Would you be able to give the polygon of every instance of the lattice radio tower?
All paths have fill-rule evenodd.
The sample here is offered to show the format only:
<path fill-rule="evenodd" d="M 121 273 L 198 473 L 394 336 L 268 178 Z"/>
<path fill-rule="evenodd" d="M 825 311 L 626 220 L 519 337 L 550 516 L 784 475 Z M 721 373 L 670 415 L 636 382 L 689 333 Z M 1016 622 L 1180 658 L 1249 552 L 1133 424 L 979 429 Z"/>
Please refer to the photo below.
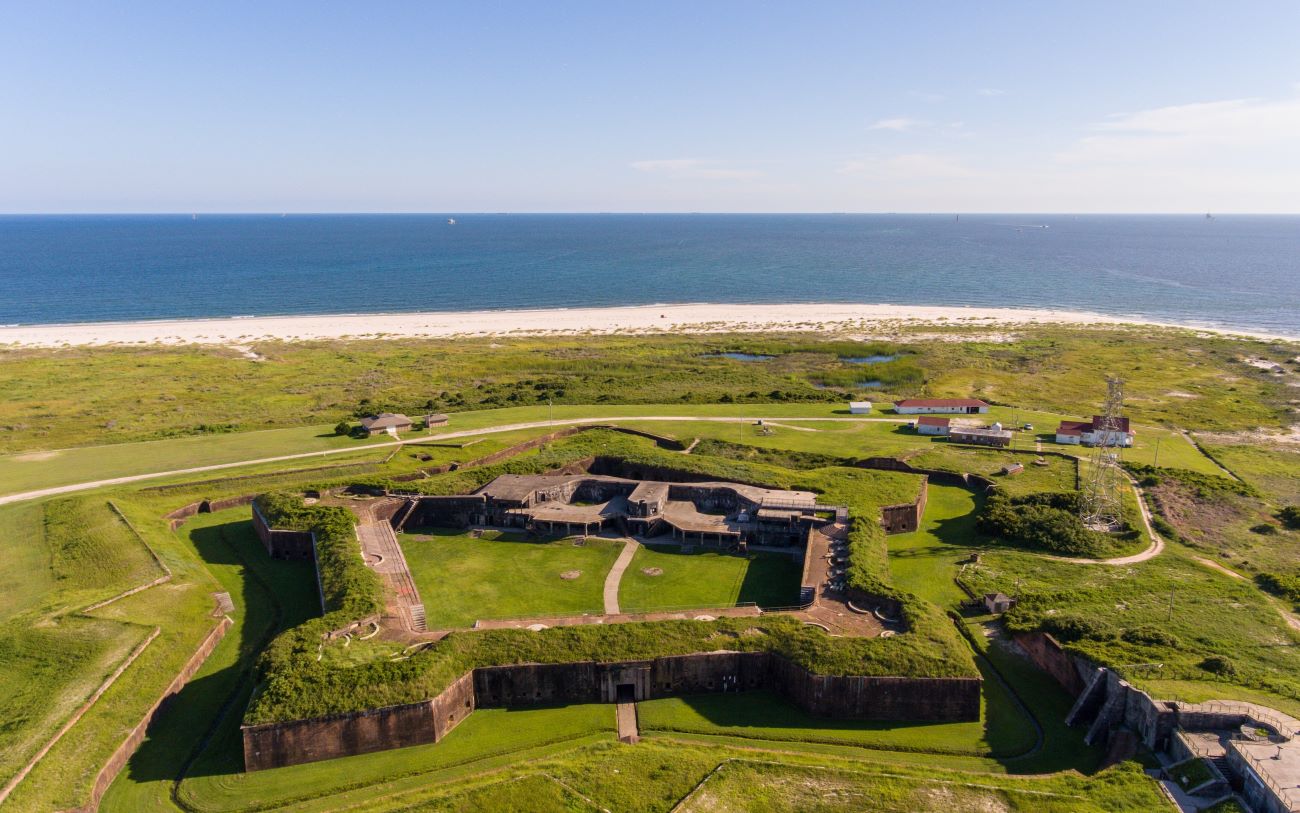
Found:
<path fill-rule="evenodd" d="M 1108 395 L 1101 415 L 1097 416 L 1093 430 L 1097 441 L 1083 493 L 1081 519 L 1086 526 L 1094 530 L 1108 532 L 1121 528 L 1122 508 L 1122 495 L 1126 476 L 1122 470 L 1120 457 L 1125 433 L 1122 428 L 1123 382 L 1117 378 L 1108 378 Z"/>

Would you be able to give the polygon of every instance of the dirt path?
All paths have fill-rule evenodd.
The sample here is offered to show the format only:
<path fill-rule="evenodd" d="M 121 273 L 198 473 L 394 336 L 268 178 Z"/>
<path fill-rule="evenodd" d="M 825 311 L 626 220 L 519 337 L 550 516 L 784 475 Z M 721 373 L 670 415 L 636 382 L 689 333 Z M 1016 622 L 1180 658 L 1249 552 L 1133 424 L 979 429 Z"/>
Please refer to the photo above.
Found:
<path fill-rule="evenodd" d="M 217 471 L 246 466 L 325 457 L 397 446 L 426 443 L 512 431 L 560 426 L 592 424 L 612 424 L 649 421 L 666 422 L 702 422 L 747 423 L 759 420 L 767 422 L 776 421 L 867 422 L 906 423 L 906 419 L 884 418 L 839 418 L 833 417 L 791 418 L 685 416 L 635 416 L 631 417 L 605 417 L 579 418 L 509 424 L 374 444 L 361 447 L 346 447 L 321 451 L 300 453 L 102 479 L 0 496 L 0 505 L 9 504 L 110 486 L 120 485 L 167 477 Z"/>
<path fill-rule="evenodd" d="M 629 538 L 608 574 L 605 581 L 603 592 L 604 611 L 606 615 L 616 615 L 621 613 L 618 598 L 621 579 L 631 562 L 640 545 L 636 540 Z"/>
<path fill-rule="evenodd" d="M 1134 564 L 1146 561 L 1159 555 L 1165 549 L 1165 541 L 1153 528 L 1151 524 L 1151 513 L 1143 495 L 1134 481 L 1130 480 L 1130 485 L 1135 495 L 1143 525 L 1152 542 L 1148 548 L 1137 554 L 1109 559 L 1097 559 L 1050 556 L 1044 557 L 1057 561 L 1078 564 L 1094 564 L 1118 566 Z"/>

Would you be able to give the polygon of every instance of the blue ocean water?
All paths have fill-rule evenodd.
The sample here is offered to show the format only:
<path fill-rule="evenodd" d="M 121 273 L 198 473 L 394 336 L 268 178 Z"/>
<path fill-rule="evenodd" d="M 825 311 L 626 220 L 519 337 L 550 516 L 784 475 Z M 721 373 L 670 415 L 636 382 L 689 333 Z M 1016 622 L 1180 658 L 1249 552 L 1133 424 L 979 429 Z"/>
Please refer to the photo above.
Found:
<path fill-rule="evenodd" d="M 1300 336 L 1300 216 L 1240 216 L 838 215 L 451 215 L 438 215 L 0 216 L 0 325 L 227 316 L 566 307 L 695 302 L 840 302 L 1019 307 L 1079 310 Z"/>

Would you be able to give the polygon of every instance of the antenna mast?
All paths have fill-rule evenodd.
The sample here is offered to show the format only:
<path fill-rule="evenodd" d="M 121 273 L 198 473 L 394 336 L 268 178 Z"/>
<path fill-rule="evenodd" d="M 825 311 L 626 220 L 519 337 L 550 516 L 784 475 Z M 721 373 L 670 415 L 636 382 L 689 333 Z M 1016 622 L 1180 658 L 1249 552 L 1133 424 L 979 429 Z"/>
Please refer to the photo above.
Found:
<path fill-rule="evenodd" d="M 1097 442 L 1090 464 L 1082 499 L 1081 518 L 1084 525 L 1093 530 L 1108 532 L 1118 530 L 1122 525 L 1122 491 L 1126 477 L 1121 467 L 1121 453 L 1124 433 L 1122 429 L 1123 381 L 1117 378 L 1108 378 L 1108 394 L 1102 414 L 1095 418 L 1093 432 Z"/>

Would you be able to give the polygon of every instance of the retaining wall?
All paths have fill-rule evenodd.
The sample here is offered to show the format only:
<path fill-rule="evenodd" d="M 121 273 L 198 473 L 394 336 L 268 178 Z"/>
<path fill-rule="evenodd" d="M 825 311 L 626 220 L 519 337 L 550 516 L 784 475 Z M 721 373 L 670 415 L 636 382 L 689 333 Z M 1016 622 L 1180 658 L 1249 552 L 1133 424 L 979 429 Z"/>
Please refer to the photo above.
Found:
<path fill-rule="evenodd" d="M 395 748 L 438 742 L 473 711 L 475 704 L 472 674 L 467 673 L 434 698 L 424 701 L 320 718 L 242 727 L 245 768 L 250 771 L 292 765 Z"/>
<path fill-rule="evenodd" d="M 1033 663 L 1052 677 L 1072 696 L 1077 696 L 1084 690 L 1085 682 L 1077 667 L 1075 658 L 1066 652 L 1052 636 L 1044 632 L 1037 631 L 1015 635 L 1014 640 L 1025 652 Z"/>
<path fill-rule="evenodd" d="M 166 712 L 168 703 L 200 668 L 233 624 L 229 617 L 223 617 L 219 623 L 209 632 L 159 698 L 148 710 L 96 775 L 88 804 L 76 809 L 77 813 L 93 813 L 97 811 L 103 796 L 145 738 L 149 727 L 157 717 Z"/>
<path fill-rule="evenodd" d="M 928 498 L 928 475 L 923 475 L 918 497 L 911 503 L 883 506 L 881 510 L 881 525 L 887 534 L 893 534 L 913 532 L 919 530 Z"/>
<path fill-rule="evenodd" d="M 513 707 L 552 703 L 616 702 L 622 686 L 638 701 L 675 695 L 759 689 L 775 691 L 809 713 L 840 718 L 906 721 L 971 721 L 980 719 L 980 678 L 837 677 L 813 674 L 776 654 L 723 651 L 608 663 L 522 664 L 474 668 L 432 700 L 321 718 L 243 727 L 245 769 L 251 771 L 438 741 L 476 707 Z"/>
<path fill-rule="evenodd" d="M 314 538 L 312 532 L 275 529 L 271 527 L 255 503 L 251 500 L 252 510 L 252 518 L 254 529 L 270 556 L 279 559 L 314 559 Z"/>
<path fill-rule="evenodd" d="M 772 655 L 770 667 L 772 687 L 805 711 L 817 715 L 841 718 L 904 721 L 973 721 L 979 719 L 981 681 L 976 678 L 917 678 L 901 677 L 831 676 L 814 674 L 778 655 Z"/>
<path fill-rule="evenodd" d="M 940 484 L 987 490 L 997 486 L 996 482 L 989 478 L 980 475 L 914 467 L 902 460 L 886 457 L 873 457 L 857 461 L 852 465 L 862 468 L 893 471 L 927 476 L 931 481 Z"/>

